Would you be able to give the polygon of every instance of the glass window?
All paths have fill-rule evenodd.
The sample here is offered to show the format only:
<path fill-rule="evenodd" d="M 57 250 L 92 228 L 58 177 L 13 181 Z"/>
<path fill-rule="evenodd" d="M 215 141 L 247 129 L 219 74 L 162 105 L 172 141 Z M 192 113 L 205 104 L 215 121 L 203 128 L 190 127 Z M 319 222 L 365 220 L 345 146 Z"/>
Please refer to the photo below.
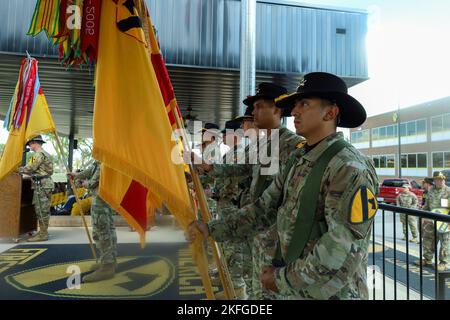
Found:
<path fill-rule="evenodd" d="M 406 136 L 406 125 L 407 124 L 403 123 L 401 124 L 400 125 L 400 132 L 401 136 Z"/>
<path fill-rule="evenodd" d="M 387 130 L 386 135 L 387 133 L 387 138 L 392 138 L 394 136 L 393 127 L 394 126 L 388 126 L 386 130 Z"/>
<path fill-rule="evenodd" d="M 450 130 L 450 114 L 448 114 L 443 117 L 443 129 L 446 131 Z"/>
<path fill-rule="evenodd" d="M 380 168 L 386 168 L 386 156 L 380 156 Z"/>
<path fill-rule="evenodd" d="M 433 153 L 432 158 L 433 156 L 432 162 L 433 160 L 433 167 L 436 168 L 443 168 L 443 164 L 444 164 L 443 158 L 444 154 L 441 152 L 437 152 L 439 153 Z"/>
<path fill-rule="evenodd" d="M 407 155 L 402 154 L 401 157 L 401 167 L 403 168 L 407 168 Z"/>
<path fill-rule="evenodd" d="M 379 128 L 379 138 L 381 139 L 385 139 L 386 137 L 386 127 L 381 127 L 383 128 Z"/>
<path fill-rule="evenodd" d="M 398 126 L 396 125 L 393 126 L 394 132 L 394 137 L 398 137 L 398 131 L 397 133 L 398 129 Z"/>
<path fill-rule="evenodd" d="M 353 132 L 351 135 L 351 141 L 353 142 L 357 142 L 357 132 Z"/>
<path fill-rule="evenodd" d="M 373 159 L 375 168 L 380 168 L 380 161 L 378 156 L 374 156 Z"/>
<path fill-rule="evenodd" d="M 374 128 L 376 129 L 372 129 L 372 139 L 374 140 L 378 140 L 379 138 L 379 132 L 378 128 Z"/>
<path fill-rule="evenodd" d="M 432 132 L 439 132 L 443 130 L 442 116 L 438 116 L 440 117 L 436 117 L 432 118 Z"/>
<path fill-rule="evenodd" d="M 362 137 L 363 141 L 369 141 L 369 130 L 366 130 L 362 132 Z"/>
<path fill-rule="evenodd" d="M 424 120 L 418 120 L 417 123 L 417 134 L 426 134 L 426 121 Z"/>
<path fill-rule="evenodd" d="M 402 187 L 403 184 L 408 184 L 408 180 L 398 179 L 388 179 L 383 181 L 382 186 L 393 187 Z"/>
<path fill-rule="evenodd" d="M 417 164 L 418 168 L 427 168 L 427 154 L 423 153 L 421 153 L 417 155 Z"/>
<path fill-rule="evenodd" d="M 394 156 L 387 156 L 387 167 L 390 168 L 394 168 L 395 166 L 395 160 Z"/>
<path fill-rule="evenodd" d="M 407 134 L 408 136 L 415 135 L 416 133 L 416 125 L 415 121 L 411 122 L 408 122 L 407 125 Z"/>
<path fill-rule="evenodd" d="M 444 157 L 444 168 L 446 169 L 450 169 L 450 152 L 445 152 Z"/>
<path fill-rule="evenodd" d="M 415 154 L 409 154 L 408 157 L 408 168 L 417 168 L 417 155 Z"/>

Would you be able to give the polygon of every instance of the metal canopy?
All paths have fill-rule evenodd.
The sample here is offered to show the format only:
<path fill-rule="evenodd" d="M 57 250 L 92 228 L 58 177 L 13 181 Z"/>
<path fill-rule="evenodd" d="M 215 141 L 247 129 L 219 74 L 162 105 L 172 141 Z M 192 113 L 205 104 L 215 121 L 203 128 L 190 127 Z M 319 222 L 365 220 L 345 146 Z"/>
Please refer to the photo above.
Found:
<path fill-rule="evenodd" d="M 146 0 L 159 38 L 161 47 L 182 113 L 189 108 L 198 120 L 213 122 L 223 125 L 226 120 L 238 115 L 239 110 L 240 26 L 240 0 L 163 0 Z M 324 71 L 336 74 L 344 78 L 350 87 L 367 79 L 367 61 L 365 47 L 365 36 L 367 32 L 367 13 L 341 8 L 312 6 L 286 0 L 256 0 L 256 84 L 263 81 L 276 82 L 287 87 L 289 91 L 294 91 L 302 74 L 314 71 Z M 41 83 L 59 132 L 64 135 L 72 134 L 76 137 L 92 137 L 92 120 L 94 100 L 93 70 L 67 70 L 60 65 L 56 57 L 58 50 L 50 45 L 43 33 L 35 38 L 26 35 L 36 1 L 26 0 L 0 0 L 0 118 L 4 118 L 17 81 L 21 60 L 27 51 L 39 60 Z"/>
<path fill-rule="evenodd" d="M 71 128 L 76 138 L 92 137 L 92 121 L 95 91 L 93 85 L 93 72 L 89 70 L 67 70 L 54 58 L 38 58 L 40 79 L 42 87 L 58 130 L 62 135 L 69 135 Z M 226 70 L 173 66 L 168 65 L 168 69 L 182 114 L 186 114 L 188 107 L 193 108 L 191 114 L 197 116 L 197 120 L 216 123 L 223 125 L 225 121 L 237 116 L 239 101 L 239 70 Z M 21 60 L 25 57 L 16 55 L 0 54 L 0 117 L 4 119 L 17 81 Z M 289 91 L 294 91 L 302 75 L 296 74 L 282 74 L 257 72 L 257 83 L 264 81 L 274 81 L 288 87 Z M 359 78 L 346 78 L 347 84 L 351 86 L 361 81 Z"/>

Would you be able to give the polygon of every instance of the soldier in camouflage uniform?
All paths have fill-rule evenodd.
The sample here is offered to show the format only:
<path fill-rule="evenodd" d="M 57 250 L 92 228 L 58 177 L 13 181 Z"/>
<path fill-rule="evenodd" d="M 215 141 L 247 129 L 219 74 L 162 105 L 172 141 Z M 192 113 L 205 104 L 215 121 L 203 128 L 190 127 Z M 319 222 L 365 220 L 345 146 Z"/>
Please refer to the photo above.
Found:
<path fill-rule="evenodd" d="M 449 261 L 450 251 L 450 231 L 444 232 L 437 232 L 437 241 L 435 244 L 434 229 L 434 224 L 433 220 L 423 219 L 423 258 L 422 263 L 429 266 L 433 265 L 433 259 L 435 252 L 435 247 L 440 243 L 439 259 L 438 270 L 441 271 L 445 270 L 449 267 L 450 259 Z M 433 176 L 434 182 L 434 186 L 429 190 L 427 200 L 422 210 L 432 211 L 436 209 L 442 208 L 441 201 L 442 199 L 446 199 L 450 201 L 450 188 L 445 185 L 445 181 L 446 177 L 440 172 L 435 172 Z M 420 264 L 419 260 L 416 264 Z"/>
<path fill-rule="evenodd" d="M 422 208 L 425 204 L 428 197 L 428 193 L 430 189 L 434 186 L 434 182 L 432 178 L 425 178 L 422 182 L 422 188 L 424 191 L 422 197 L 422 202 L 421 206 Z"/>
<path fill-rule="evenodd" d="M 359 102 L 347 94 L 347 88 L 343 80 L 333 75 L 323 72 L 306 74 L 295 93 L 277 101 L 277 106 L 291 110 L 297 133 L 306 137 L 307 145 L 295 151 L 292 158 L 261 197 L 235 214 L 221 221 L 212 221 L 208 225 L 195 220 L 189 227 L 189 241 L 193 241 L 198 229 L 204 237 L 210 235 L 217 241 L 231 240 L 241 241 L 276 224 L 279 251 L 275 265 L 267 265 L 261 268 L 260 279 L 263 286 L 275 294 L 277 299 L 368 299 L 367 276 L 368 252 L 373 218 L 377 209 L 376 197 L 378 180 L 372 161 L 363 155 L 346 141 L 341 133 L 336 133 L 336 126 L 351 128 L 360 126 L 366 119 L 365 110 Z"/>
<path fill-rule="evenodd" d="M 418 208 L 418 198 L 414 193 L 410 191 L 410 186 L 407 184 L 403 185 L 403 191 L 399 195 L 396 200 L 397 205 L 405 208 L 416 209 Z M 406 217 L 405 213 L 400 215 L 400 220 L 402 224 L 403 228 L 403 240 L 407 240 L 406 239 L 407 232 L 406 219 L 408 219 L 408 226 L 411 231 L 413 237 L 410 241 L 414 243 L 418 243 L 418 237 L 417 224 L 418 218 L 414 216 L 408 216 L 408 218 Z"/>
<path fill-rule="evenodd" d="M 224 176 L 222 177 L 216 177 L 214 187 L 216 191 L 215 199 L 217 200 L 217 218 L 221 218 L 226 217 L 229 213 L 237 210 L 239 191 L 239 184 L 243 177 Z M 245 299 L 245 283 L 243 277 L 243 244 L 226 241 L 223 245 L 224 254 L 236 295 L 238 299 Z M 239 129 L 240 123 L 234 120 L 226 121 L 225 128 L 222 132 L 223 136 L 222 141 L 231 149 L 223 156 L 222 163 L 236 163 L 239 153 L 243 152 L 240 137 L 235 134 L 235 130 Z M 215 298 L 222 300 L 225 296 L 223 292 L 219 292 Z M 213 283 L 217 286 L 219 278 L 214 278 Z"/>
<path fill-rule="evenodd" d="M 219 125 L 212 123 L 205 123 L 203 128 L 201 129 L 202 137 L 201 147 L 202 153 L 202 161 L 205 161 L 209 163 L 214 162 L 215 154 L 215 150 L 209 153 L 208 146 L 212 145 L 213 146 L 217 145 L 218 141 L 218 135 Z M 205 194 L 209 210 L 213 219 L 217 216 L 217 203 L 215 196 L 216 191 L 214 185 L 214 179 L 206 175 L 201 174 L 199 177 L 201 181 Z M 210 246 L 207 245 L 207 241 L 204 242 L 206 247 L 209 269 L 209 274 L 213 277 L 217 277 L 218 273 Z M 198 210 L 198 214 L 197 218 L 201 221 L 203 218 L 200 210 Z M 209 137 L 207 138 L 205 134 L 208 132 Z M 193 152 L 191 156 L 196 157 Z"/>
<path fill-rule="evenodd" d="M 117 261 L 117 236 L 113 218 L 115 211 L 98 195 L 98 191 L 101 171 L 101 163 L 95 160 L 88 168 L 80 172 L 69 173 L 68 175 L 78 180 L 83 180 L 88 179 L 82 185 L 88 189 L 92 199 L 91 210 L 90 210 L 93 229 L 93 237 L 100 255 L 98 263 L 94 264 L 90 269 L 94 272 L 83 277 L 83 282 L 95 282 L 114 278 Z"/>
<path fill-rule="evenodd" d="M 289 116 L 289 113 L 283 111 L 276 108 L 274 102 L 275 98 L 287 93 L 286 89 L 275 84 L 269 83 L 259 83 L 255 96 L 249 96 L 243 101 L 250 109 L 254 118 L 254 122 L 258 129 L 266 129 L 269 135 L 273 129 L 278 129 L 278 140 L 272 141 L 272 139 L 262 140 L 248 146 L 245 151 L 248 160 L 248 155 L 259 153 L 260 150 L 267 150 L 267 153 L 271 160 L 269 163 L 265 164 L 258 163 L 254 164 L 246 162 L 245 164 L 203 166 L 202 170 L 208 172 L 210 176 L 216 178 L 232 176 L 246 178 L 251 177 L 251 183 L 249 189 L 249 197 L 250 201 L 255 201 L 271 183 L 276 174 L 268 174 L 264 172 L 274 164 L 278 165 L 280 172 L 285 165 L 290 153 L 305 140 L 281 125 L 281 116 Z M 268 293 L 264 291 L 260 284 L 258 271 L 254 267 L 253 256 L 263 257 L 268 261 L 274 257 L 270 254 L 274 251 L 266 245 L 275 242 L 274 235 L 275 237 L 274 226 L 265 230 L 261 230 L 257 236 L 248 238 L 244 250 L 247 254 L 243 254 L 244 272 L 244 278 L 252 278 L 252 286 L 246 286 L 250 299 L 260 299 L 267 298 Z M 278 154 L 271 155 L 272 143 L 278 143 Z"/>
<path fill-rule="evenodd" d="M 252 247 L 253 243 L 247 241 L 242 243 L 243 262 L 243 277 L 245 284 L 247 297 L 250 299 L 254 298 L 253 286 L 252 281 L 253 274 L 252 251 Z M 236 121 L 240 122 L 240 126 L 244 133 L 244 137 L 248 139 L 248 144 L 256 144 L 257 133 L 258 128 L 256 127 L 252 113 L 253 113 L 253 106 L 247 106 L 244 115 L 235 118 Z M 238 207 L 239 209 L 251 203 L 252 203 L 252 196 L 250 191 L 252 180 L 252 176 L 248 176 L 242 179 L 241 179 L 238 185 Z M 246 159 L 248 159 L 249 148 L 246 146 L 244 150 Z"/>
<path fill-rule="evenodd" d="M 27 144 L 34 153 L 31 163 L 24 167 L 19 168 L 19 173 L 31 176 L 33 193 L 33 203 L 37 217 L 39 226 L 39 232 L 34 236 L 28 239 L 29 242 L 46 241 L 48 240 L 48 229 L 50 216 L 51 198 L 52 192 L 54 188 L 54 183 L 51 177 L 53 173 L 53 163 L 50 155 L 42 149 L 42 146 L 45 142 L 40 135 L 29 140 Z"/>

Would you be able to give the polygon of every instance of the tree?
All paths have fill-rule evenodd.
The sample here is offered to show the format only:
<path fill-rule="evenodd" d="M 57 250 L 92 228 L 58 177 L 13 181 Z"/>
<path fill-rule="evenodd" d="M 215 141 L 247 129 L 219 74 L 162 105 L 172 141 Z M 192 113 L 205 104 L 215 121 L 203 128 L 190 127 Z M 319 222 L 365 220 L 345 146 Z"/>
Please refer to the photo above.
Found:
<path fill-rule="evenodd" d="M 92 139 L 81 139 L 79 140 L 78 141 L 78 149 L 80 153 L 81 156 L 79 168 L 85 168 L 93 161 L 92 157 L 93 141 Z"/>
<path fill-rule="evenodd" d="M 92 147 L 93 143 L 92 139 L 78 139 L 78 148 L 74 153 L 73 169 L 81 169 L 87 167 L 92 160 Z M 64 155 L 66 162 L 68 157 L 69 151 L 69 139 L 66 137 L 60 137 L 60 139 Z M 65 172 L 66 168 L 61 166 L 60 161 L 57 154 L 52 155 L 54 163 L 55 172 Z M 54 134 L 46 136 L 45 140 L 50 141 L 56 148 L 57 142 Z M 76 158 L 76 153 L 80 153 L 80 158 Z"/>

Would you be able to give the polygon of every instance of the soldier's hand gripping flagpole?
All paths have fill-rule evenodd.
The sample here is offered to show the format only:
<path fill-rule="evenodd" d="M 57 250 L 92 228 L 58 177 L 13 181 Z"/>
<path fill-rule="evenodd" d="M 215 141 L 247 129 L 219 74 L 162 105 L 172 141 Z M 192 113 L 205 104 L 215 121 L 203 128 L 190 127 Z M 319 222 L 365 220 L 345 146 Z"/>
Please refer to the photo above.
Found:
<path fill-rule="evenodd" d="M 80 213 L 85 230 L 87 235 L 92 253 L 95 260 L 97 261 L 97 256 L 96 252 L 86 221 L 84 213 L 82 208 L 81 201 L 78 196 L 76 188 L 72 177 L 70 177 L 69 180 L 70 186 L 80 210 Z M 57 144 L 56 146 L 54 145 L 55 149 L 57 152 L 61 165 L 65 167 L 67 173 L 71 173 L 70 172 L 68 165 L 64 156 L 63 151 L 62 145 L 58 135 L 56 131 L 54 131 L 54 133 L 56 140 Z"/>
<path fill-rule="evenodd" d="M 227 299 L 235 299 L 236 295 L 224 256 L 223 251 L 220 244 L 216 243 L 211 237 L 208 237 L 208 241 L 211 247 L 218 270 L 219 276 Z M 202 217 L 205 223 L 209 222 L 212 218 L 211 214 L 208 207 L 204 190 L 197 172 L 190 160 L 189 166 L 196 194 L 197 194 Z M 183 149 L 191 154 L 192 151 L 190 145 L 186 142 L 188 141 L 183 124 L 177 112 L 174 112 L 178 127 L 180 130 L 182 135 Z M 210 285 L 210 280 L 208 286 Z"/>

